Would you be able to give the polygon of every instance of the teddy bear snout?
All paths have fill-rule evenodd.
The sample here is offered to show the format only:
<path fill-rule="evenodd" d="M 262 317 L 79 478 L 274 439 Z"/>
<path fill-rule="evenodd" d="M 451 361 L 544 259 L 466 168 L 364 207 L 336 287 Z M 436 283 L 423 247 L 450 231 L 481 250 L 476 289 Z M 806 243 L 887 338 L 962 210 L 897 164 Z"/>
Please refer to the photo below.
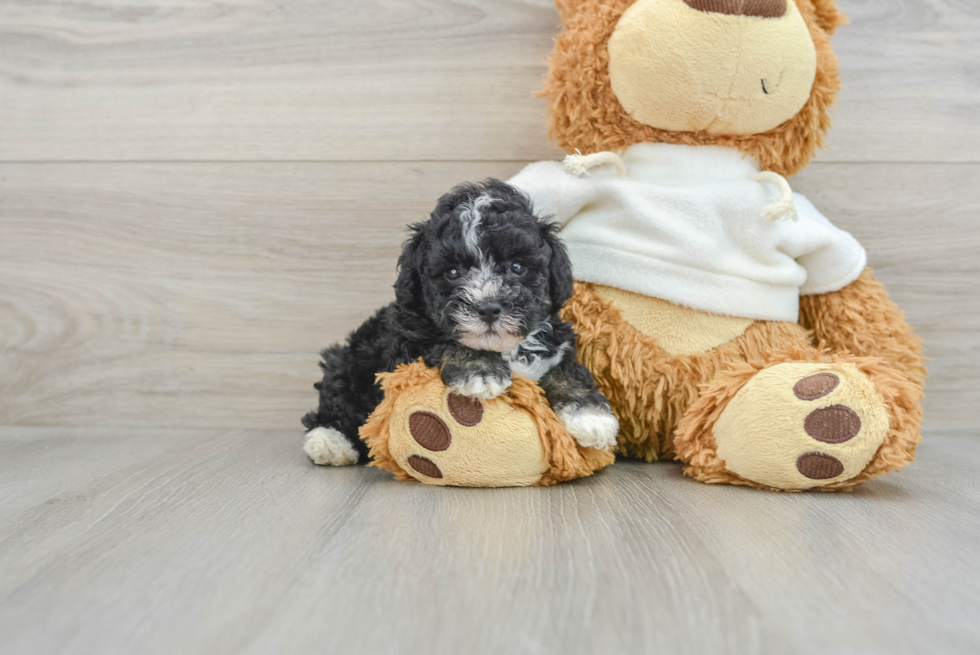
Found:
<path fill-rule="evenodd" d="M 765 18 L 778 18 L 785 15 L 787 7 L 787 0 L 683 0 L 687 5 L 699 11 L 732 15 L 755 16 Z"/>

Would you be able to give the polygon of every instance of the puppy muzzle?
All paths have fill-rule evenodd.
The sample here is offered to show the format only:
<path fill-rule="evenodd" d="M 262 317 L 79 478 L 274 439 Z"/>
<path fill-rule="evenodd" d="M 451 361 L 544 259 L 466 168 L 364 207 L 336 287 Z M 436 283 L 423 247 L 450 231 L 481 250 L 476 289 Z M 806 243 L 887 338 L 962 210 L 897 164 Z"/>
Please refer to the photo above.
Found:
<path fill-rule="evenodd" d="M 507 352 L 513 349 L 523 341 L 526 335 L 522 331 L 523 321 L 515 312 L 504 303 L 498 300 L 486 300 L 461 306 L 451 313 L 456 322 L 457 342 L 471 349 L 501 352 Z"/>

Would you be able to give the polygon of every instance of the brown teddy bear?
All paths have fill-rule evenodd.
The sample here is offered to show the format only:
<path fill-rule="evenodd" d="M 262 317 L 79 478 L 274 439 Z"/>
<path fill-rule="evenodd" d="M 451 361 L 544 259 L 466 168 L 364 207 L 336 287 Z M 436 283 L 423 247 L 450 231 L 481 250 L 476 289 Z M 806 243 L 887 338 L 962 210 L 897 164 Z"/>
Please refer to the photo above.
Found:
<path fill-rule="evenodd" d="M 650 461 L 672 457 L 684 461 L 686 474 L 704 482 L 740 484 L 775 490 L 843 490 L 911 463 L 918 442 L 925 371 L 920 342 L 870 270 L 861 244 L 834 226 L 784 179 L 808 164 L 830 124 L 828 112 L 839 90 L 838 65 L 828 37 L 846 20 L 832 0 L 556 0 L 564 28 L 555 45 L 544 95 L 549 99 L 549 134 L 570 156 L 563 162 L 534 163 L 510 181 L 530 194 L 538 211 L 559 220 L 579 283 L 563 314 L 579 334 L 579 359 L 590 368 L 621 422 L 617 452 Z M 577 447 L 531 381 L 517 379 L 507 395 L 491 401 L 461 401 L 440 385 L 437 372 L 415 363 L 383 378 L 386 399 L 362 430 L 376 466 L 431 484 L 494 486 L 546 484 L 586 475 L 612 462 L 610 453 Z"/>
<path fill-rule="evenodd" d="M 571 155 L 564 162 L 534 163 L 510 181 L 530 194 L 538 210 L 561 222 L 577 280 L 576 294 L 563 311 L 580 336 L 580 359 L 592 371 L 620 421 L 619 452 L 650 461 L 672 457 L 684 461 L 686 474 L 704 482 L 740 484 L 776 490 L 843 490 L 912 462 L 920 434 L 922 388 L 926 374 L 919 340 L 867 265 L 864 249 L 848 234 L 836 228 L 784 180 L 808 164 L 830 124 L 828 112 L 839 90 L 838 64 L 828 37 L 846 21 L 833 0 L 557 0 L 564 30 L 556 40 L 544 95 L 549 99 L 548 134 Z"/>

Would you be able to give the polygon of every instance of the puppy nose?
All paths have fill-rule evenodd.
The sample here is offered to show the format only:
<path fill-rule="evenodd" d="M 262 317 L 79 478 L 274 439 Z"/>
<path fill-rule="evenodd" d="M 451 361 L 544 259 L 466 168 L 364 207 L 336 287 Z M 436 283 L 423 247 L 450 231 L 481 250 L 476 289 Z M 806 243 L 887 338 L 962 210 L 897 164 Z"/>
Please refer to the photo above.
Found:
<path fill-rule="evenodd" d="M 694 9 L 706 12 L 747 16 L 756 16 L 766 18 L 777 18 L 783 16 L 787 9 L 787 0 L 683 0 L 686 4 Z"/>
<path fill-rule="evenodd" d="M 488 324 L 492 323 L 499 318 L 502 311 L 502 307 L 500 303 L 492 301 L 488 302 L 482 302 L 475 307 L 475 310 L 482 320 Z"/>

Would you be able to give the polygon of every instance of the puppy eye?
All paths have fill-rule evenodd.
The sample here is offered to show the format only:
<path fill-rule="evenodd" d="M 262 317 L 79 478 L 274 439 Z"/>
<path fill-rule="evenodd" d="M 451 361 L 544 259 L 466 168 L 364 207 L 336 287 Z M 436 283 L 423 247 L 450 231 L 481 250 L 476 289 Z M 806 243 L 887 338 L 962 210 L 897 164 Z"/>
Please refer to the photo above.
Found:
<path fill-rule="evenodd" d="M 526 270 L 523 264 L 519 262 L 512 262 L 510 266 L 510 270 L 514 273 L 520 275 Z"/>
<path fill-rule="evenodd" d="M 445 274 L 446 278 L 450 280 L 456 280 L 462 277 L 463 273 L 462 269 L 458 267 L 455 267 L 448 270 Z"/>

